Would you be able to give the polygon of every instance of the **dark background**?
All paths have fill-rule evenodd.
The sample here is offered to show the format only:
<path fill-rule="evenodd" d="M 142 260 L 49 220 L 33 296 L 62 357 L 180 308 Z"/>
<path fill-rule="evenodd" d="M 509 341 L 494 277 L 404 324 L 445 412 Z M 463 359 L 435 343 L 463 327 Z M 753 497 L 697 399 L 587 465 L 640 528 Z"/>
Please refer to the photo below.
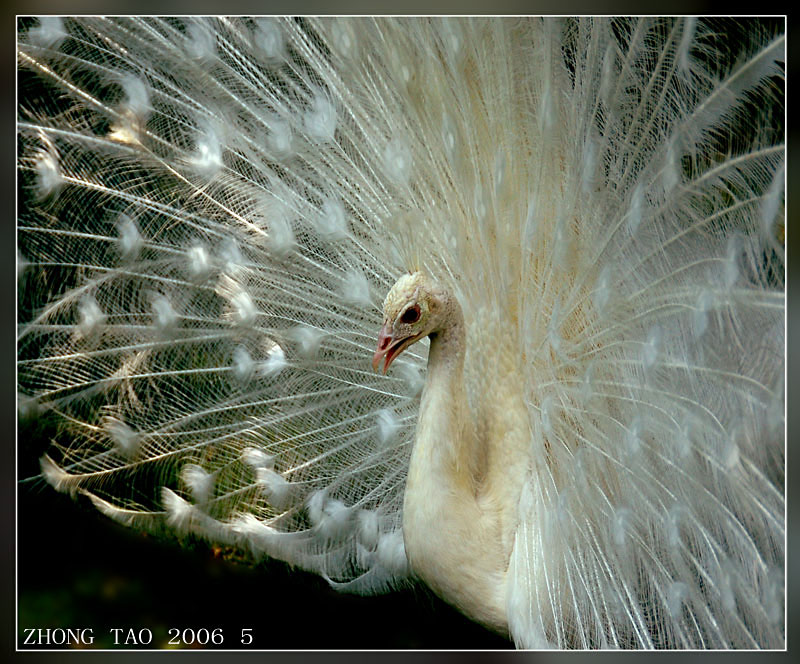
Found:
<path fill-rule="evenodd" d="M 222 628 L 225 639 L 222 648 L 242 648 L 239 642 L 242 628 L 252 628 L 253 642 L 249 649 L 485 649 L 510 648 L 514 645 L 465 618 L 422 587 L 375 597 L 362 597 L 335 592 L 323 579 L 272 560 L 253 568 L 224 558 L 223 554 L 199 543 L 191 550 L 132 531 L 103 517 L 86 501 L 74 501 L 44 485 L 20 485 L 18 531 L 19 634 L 26 627 L 92 627 L 95 637 L 93 648 L 114 648 L 110 628 L 150 628 L 154 636 L 151 648 L 166 648 L 169 628 Z M 24 445 L 24 431 L 20 429 L 20 441 Z"/>

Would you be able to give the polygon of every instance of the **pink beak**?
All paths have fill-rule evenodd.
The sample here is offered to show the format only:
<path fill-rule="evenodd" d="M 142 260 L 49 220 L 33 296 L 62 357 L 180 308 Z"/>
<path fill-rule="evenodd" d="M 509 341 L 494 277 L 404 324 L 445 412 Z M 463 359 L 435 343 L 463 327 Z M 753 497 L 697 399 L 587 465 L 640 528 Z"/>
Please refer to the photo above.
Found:
<path fill-rule="evenodd" d="M 381 359 L 385 357 L 385 361 L 383 369 L 383 374 L 385 375 L 395 355 L 392 351 L 391 347 L 394 340 L 391 329 L 387 321 L 382 327 L 379 333 L 377 349 L 373 357 L 372 364 L 373 370 L 377 370 L 380 363 Z"/>

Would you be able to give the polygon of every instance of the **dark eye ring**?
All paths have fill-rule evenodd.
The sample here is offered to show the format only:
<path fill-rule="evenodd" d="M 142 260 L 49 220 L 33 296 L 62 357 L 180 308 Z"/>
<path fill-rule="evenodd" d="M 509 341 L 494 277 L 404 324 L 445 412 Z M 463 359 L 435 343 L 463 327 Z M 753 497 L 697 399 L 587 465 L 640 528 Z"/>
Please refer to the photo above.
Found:
<path fill-rule="evenodd" d="M 419 320 L 420 314 L 420 310 L 419 305 L 415 305 L 405 310 L 401 316 L 400 320 L 404 323 L 409 324 L 413 323 Z"/>

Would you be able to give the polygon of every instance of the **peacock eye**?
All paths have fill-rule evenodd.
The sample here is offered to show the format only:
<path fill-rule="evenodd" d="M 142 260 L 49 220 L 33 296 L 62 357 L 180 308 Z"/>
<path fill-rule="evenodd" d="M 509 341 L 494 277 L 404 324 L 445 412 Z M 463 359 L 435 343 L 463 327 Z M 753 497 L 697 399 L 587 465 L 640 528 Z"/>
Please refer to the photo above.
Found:
<path fill-rule="evenodd" d="M 404 323 L 409 324 L 413 323 L 419 320 L 420 314 L 420 310 L 419 305 L 415 305 L 405 310 L 401 316 L 400 320 Z"/>

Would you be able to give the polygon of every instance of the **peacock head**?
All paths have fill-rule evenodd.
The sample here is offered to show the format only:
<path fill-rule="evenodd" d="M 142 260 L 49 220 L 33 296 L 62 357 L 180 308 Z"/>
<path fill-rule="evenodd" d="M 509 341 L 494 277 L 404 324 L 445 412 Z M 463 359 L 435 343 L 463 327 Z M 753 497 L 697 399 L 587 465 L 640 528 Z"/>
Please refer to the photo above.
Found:
<path fill-rule="evenodd" d="M 384 316 L 383 325 L 379 333 L 377 349 L 373 357 L 372 364 L 374 370 L 378 369 L 381 359 L 385 358 L 383 373 L 385 374 L 393 360 L 411 345 L 438 329 L 446 297 L 443 291 L 421 272 L 415 272 L 401 277 L 390 290 L 385 299 L 383 307 Z"/>

